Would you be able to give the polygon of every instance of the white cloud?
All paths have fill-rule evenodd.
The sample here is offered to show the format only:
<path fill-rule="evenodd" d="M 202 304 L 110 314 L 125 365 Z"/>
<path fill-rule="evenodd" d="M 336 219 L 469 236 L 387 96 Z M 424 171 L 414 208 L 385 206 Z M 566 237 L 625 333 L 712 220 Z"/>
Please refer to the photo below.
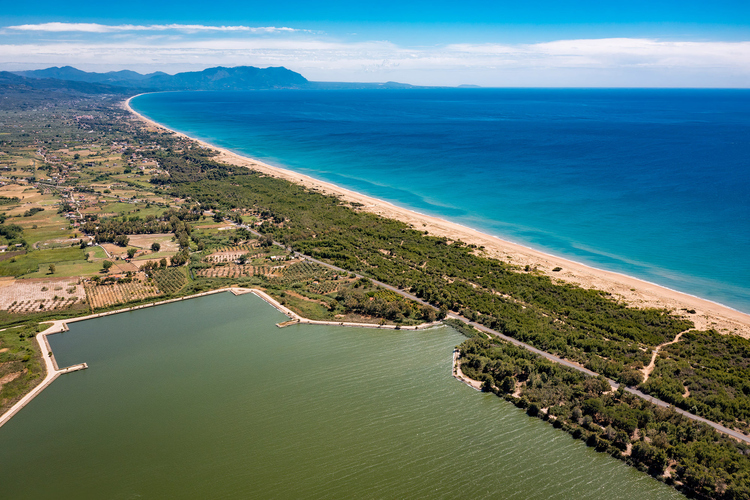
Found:
<path fill-rule="evenodd" d="M 140 31 L 170 31 L 205 32 L 246 32 L 259 33 L 292 32 L 307 31 L 286 27 L 265 27 L 231 26 L 194 25 L 176 24 L 148 25 L 134 25 L 130 24 L 118 25 L 108 25 L 93 23 L 73 23 L 51 22 L 52 23 L 31 24 L 8 26 L 7 29 L 16 31 L 49 32 L 74 32 L 97 33 L 110 33 Z"/>
<path fill-rule="evenodd" d="M 563 40 L 534 44 L 521 44 L 513 46 L 494 44 L 455 44 L 446 46 L 446 52 L 458 54 L 473 58 L 491 58 L 499 60 L 522 62 L 544 61 L 546 65 L 570 67 L 595 66 L 599 68 L 608 67 L 657 66 L 707 67 L 724 66 L 750 70 L 750 42 L 677 42 L 648 39 L 613 38 L 603 39 Z"/>
<path fill-rule="evenodd" d="M 457 44 L 405 47 L 386 41 L 345 41 L 305 32 L 286 38 L 260 33 L 216 33 L 204 36 L 148 34 L 145 30 L 129 33 L 124 29 L 116 35 L 92 33 L 87 39 L 73 42 L 66 38 L 42 43 L 36 39 L 30 43 L 0 43 L 0 68 L 27 69 L 69 64 L 87 70 L 106 71 L 126 68 L 144 72 L 159 70 L 172 72 L 194 70 L 220 65 L 286 66 L 313 80 L 366 81 L 394 80 L 427 85 L 447 85 L 470 83 L 492 86 L 750 86 L 750 42 L 682 42 L 629 38 L 565 40 L 532 44 Z"/>

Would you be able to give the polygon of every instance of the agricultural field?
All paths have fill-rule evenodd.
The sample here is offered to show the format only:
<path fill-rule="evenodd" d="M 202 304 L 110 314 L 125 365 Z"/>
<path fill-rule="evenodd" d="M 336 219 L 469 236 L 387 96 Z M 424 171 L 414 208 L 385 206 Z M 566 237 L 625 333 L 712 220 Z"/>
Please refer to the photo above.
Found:
<path fill-rule="evenodd" d="M 131 272 L 132 273 L 139 271 L 140 267 L 134 263 L 123 260 L 115 260 L 114 264 L 110 270 L 110 273 L 119 274 Z"/>
<path fill-rule="evenodd" d="M 224 265 L 219 265 L 204 269 L 196 269 L 195 274 L 200 277 L 211 278 L 236 278 L 250 276 L 266 276 L 270 277 L 281 271 L 284 266 L 254 265 L 248 265 L 226 264 Z"/>
<path fill-rule="evenodd" d="M 6 225 L 19 226 L 22 230 L 22 243 L 30 245 L 35 248 L 43 248 L 44 241 L 48 243 L 47 247 L 59 246 L 59 240 L 63 240 L 72 236 L 70 222 L 64 217 L 58 214 L 59 197 L 49 192 L 42 194 L 39 190 L 23 185 L 0 186 L 0 196 L 11 200 L 17 197 L 18 203 L 7 202 L 0 207 L 0 211 L 6 218 Z M 4 244 L 10 243 L 8 239 L 0 237 L 0 241 Z"/>
<path fill-rule="evenodd" d="M 96 259 L 103 260 L 107 259 L 107 255 L 104 250 L 104 249 L 97 245 L 98 246 L 90 246 L 85 250 L 88 255 L 88 260 L 92 260 Z"/>
<path fill-rule="evenodd" d="M 340 281 L 326 281 L 317 283 L 313 283 L 308 286 L 308 289 L 313 293 L 321 295 L 325 295 L 337 292 L 346 286 L 349 282 L 342 280 Z"/>
<path fill-rule="evenodd" d="M 28 204 L 33 205 L 43 201 L 44 197 L 39 190 L 26 184 L 8 184 L 0 187 L 0 196 L 8 198 L 18 198 L 18 202 L 6 205 L 2 207 L 2 211 L 9 216 L 21 215 L 26 210 L 25 206 Z"/>
<path fill-rule="evenodd" d="M 106 252 L 108 261 L 118 257 L 123 259 L 127 254 L 127 248 L 116 245 L 112 243 L 101 243 L 99 246 Z"/>
<path fill-rule="evenodd" d="M 174 236 L 171 232 L 164 234 L 153 234 L 131 235 L 129 237 L 129 242 L 128 246 L 150 251 L 152 243 L 158 243 L 160 247 L 159 253 L 176 253 L 179 249 L 178 245 L 174 240 L 173 242 Z"/>
<path fill-rule="evenodd" d="M 332 279 L 337 275 L 337 273 L 318 264 L 304 260 L 295 262 L 281 271 L 281 276 L 274 278 L 273 283 L 279 285 L 290 285 L 294 283 L 298 283 L 313 282 L 317 281 L 318 286 L 321 281 Z"/>
<path fill-rule="evenodd" d="M 29 275 L 33 273 L 50 274 L 50 264 L 55 264 L 56 269 L 54 274 L 63 273 L 66 269 L 71 272 L 85 274 L 91 272 L 91 263 L 87 262 L 85 252 L 77 246 L 47 250 L 35 250 L 22 255 L 15 256 L 9 259 L 0 261 L 0 276 L 20 276 Z"/>
<path fill-rule="evenodd" d="M 177 292 L 185 286 L 187 282 L 187 277 L 184 268 L 168 267 L 166 268 L 162 268 L 151 271 L 152 276 L 157 285 L 160 292 L 166 294 L 172 294 Z"/>
<path fill-rule="evenodd" d="M 73 306 L 85 303 L 86 294 L 83 286 L 78 279 L 39 279 L 17 280 L 5 278 L 0 280 L 0 309 L 13 313 L 20 314 L 34 312 L 59 310 L 72 308 Z"/>
<path fill-rule="evenodd" d="M 256 246 L 252 244 L 245 244 L 229 247 L 225 246 L 217 249 L 212 253 L 204 258 L 204 261 L 210 263 L 228 263 L 236 261 L 243 255 L 250 254 L 250 259 L 255 259 L 263 257 L 267 255 L 267 253 L 262 251 Z"/>
<path fill-rule="evenodd" d="M 155 283 L 147 278 L 145 273 L 137 273 L 129 280 L 127 279 L 104 283 L 96 283 L 92 281 L 85 282 L 85 290 L 88 301 L 92 309 L 104 308 L 133 301 L 138 301 L 143 300 L 161 295 L 161 292 Z"/>

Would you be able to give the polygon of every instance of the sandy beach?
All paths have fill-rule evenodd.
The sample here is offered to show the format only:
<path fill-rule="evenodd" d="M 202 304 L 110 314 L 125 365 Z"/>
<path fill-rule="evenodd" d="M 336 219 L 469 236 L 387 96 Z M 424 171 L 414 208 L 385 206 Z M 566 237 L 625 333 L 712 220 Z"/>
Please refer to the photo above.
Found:
<path fill-rule="evenodd" d="M 602 290 L 632 306 L 662 308 L 672 311 L 693 321 L 697 329 L 714 329 L 720 333 L 740 335 L 750 339 L 750 315 L 717 303 L 676 291 L 626 275 L 599 269 L 513 243 L 449 221 L 415 212 L 293 171 L 269 165 L 178 133 L 141 115 L 130 107 L 131 98 L 123 103 L 125 109 L 154 129 L 172 132 L 182 137 L 186 137 L 219 152 L 218 160 L 245 167 L 299 184 L 326 194 L 335 195 L 346 201 L 361 204 L 361 209 L 389 218 L 400 220 L 419 230 L 426 231 L 433 235 L 484 247 L 484 254 L 523 268 L 527 265 L 559 281 L 573 283 L 582 287 Z M 557 272 L 551 271 L 558 267 L 563 269 Z"/>

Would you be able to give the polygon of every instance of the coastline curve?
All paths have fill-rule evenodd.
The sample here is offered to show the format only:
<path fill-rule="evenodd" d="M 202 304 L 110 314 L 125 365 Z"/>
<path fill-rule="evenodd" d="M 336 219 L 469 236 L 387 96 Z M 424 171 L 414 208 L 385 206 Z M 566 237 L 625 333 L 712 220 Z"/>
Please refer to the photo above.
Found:
<path fill-rule="evenodd" d="M 665 309 L 694 322 L 696 328 L 702 330 L 715 330 L 721 333 L 738 335 L 750 339 L 750 315 L 725 305 L 621 273 L 601 269 L 506 240 L 454 222 L 424 214 L 311 177 L 285 168 L 277 167 L 194 138 L 174 130 L 139 113 L 131 105 L 132 99 L 147 93 L 142 93 L 129 98 L 121 103 L 124 109 L 149 126 L 198 143 L 204 147 L 218 151 L 220 161 L 249 168 L 325 194 L 337 196 L 346 201 L 357 204 L 363 210 L 388 218 L 398 220 L 435 236 L 461 240 L 468 244 L 474 244 L 483 249 L 487 256 L 506 261 L 520 268 L 527 266 L 537 269 L 553 279 L 587 288 L 596 289 L 615 296 L 631 306 Z M 562 272 L 554 272 L 555 268 L 562 268 Z"/>

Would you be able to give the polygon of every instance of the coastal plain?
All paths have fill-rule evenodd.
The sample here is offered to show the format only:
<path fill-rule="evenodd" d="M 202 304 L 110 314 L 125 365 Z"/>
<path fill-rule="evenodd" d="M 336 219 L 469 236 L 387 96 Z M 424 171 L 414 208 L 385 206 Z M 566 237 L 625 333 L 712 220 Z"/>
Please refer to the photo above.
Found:
<path fill-rule="evenodd" d="M 750 346 L 737 327 L 699 331 L 700 308 L 648 308 L 628 300 L 625 292 L 637 292 L 636 283 L 621 295 L 608 291 L 609 278 L 591 267 L 580 270 L 599 279 L 600 289 L 577 286 L 571 279 L 575 264 L 439 219 L 426 216 L 307 177 L 200 143 L 137 116 L 117 97 L 60 102 L 45 96 L 43 107 L 1 113 L 16 125 L 2 145 L 2 241 L 8 247 L 0 259 L 0 275 L 5 276 L 0 313 L 5 330 L 0 331 L 0 398 L 6 409 L 43 379 L 50 380 L 62 371 L 53 362 L 89 369 L 65 375 L 8 422 L 11 430 L 25 424 L 63 384 L 98 380 L 103 358 L 115 363 L 117 353 L 106 348 L 124 342 L 141 351 L 153 335 L 151 326 L 142 335 L 104 334 L 99 325 L 163 318 L 172 307 L 218 306 L 213 298 L 219 290 L 252 290 L 287 316 L 269 335 L 294 341 L 299 333 L 349 325 L 368 326 L 351 332 L 354 337 L 407 338 L 414 334 L 427 343 L 441 331 L 466 337 L 453 351 L 454 374 L 487 394 L 468 393 L 497 409 L 508 408 L 503 399 L 548 424 L 555 437 L 572 436 L 574 446 L 586 445 L 624 462 L 681 492 L 711 492 L 711 498 L 743 498 L 749 494 L 750 387 L 745 364 Z M 196 331 L 180 348 L 189 356 L 146 355 L 157 364 L 184 363 L 218 338 L 214 327 L 207 336 Z M 432 389 L 467 390 L 450 378 L 451 349 L 440 354 L 442 375 L 428 377 Z M 87 340 L 65 332 L 38 343 L 50 321 L 93 329 Z M 264 377 L 287 375 L 295 361 L 282 355 L 279 364 L 260 359 Z M 167 378 L 154 374 L 150 394 L 167 389 L 160 398 L 175 402 Z M 403 362 L 397 373 L 409 383 L 422 373 L 416 364 Z M 484 475 L 488 496 L 500 492 L 495 471 Z M 216 372 L 196 360 L 189 372 L 200 378 Z M 104 342 L 98 355 L 79 357 L 90 342 Z M 334 389 L 350 383 L 348 369 L 334 381 Z M 254 324 L 234 314 L 230 320 L 242 323 L 243 336 Z M 117 363 L 134 363 L 143 356 L 127 355 Z M 296 382 L 303 389 L 314 382 L 298 375 Z M 195 393 L 189 404 L 201 407 L 204 398 Z M 532 489 L 541 496 L 552 491 L 543 485 Z M 175 332 L 182 340 L 195 324 Z M 463 418 L 473 418 L 473 412 L 457 407 Z M 579 492 L 584 484 L 574 477 L 571 486 Z M 631 469 L 637 481 L 652 479 Z M 279 492 L 277 483 L 258 486 Z M 433 328 L 441 320 L 452 329 Z M 489 456 L 508 451 L 505 444 Z M 324 356 L 323 363 L 342 363 Z M 210 313 L 199 320 L 212 322 Z"/>

